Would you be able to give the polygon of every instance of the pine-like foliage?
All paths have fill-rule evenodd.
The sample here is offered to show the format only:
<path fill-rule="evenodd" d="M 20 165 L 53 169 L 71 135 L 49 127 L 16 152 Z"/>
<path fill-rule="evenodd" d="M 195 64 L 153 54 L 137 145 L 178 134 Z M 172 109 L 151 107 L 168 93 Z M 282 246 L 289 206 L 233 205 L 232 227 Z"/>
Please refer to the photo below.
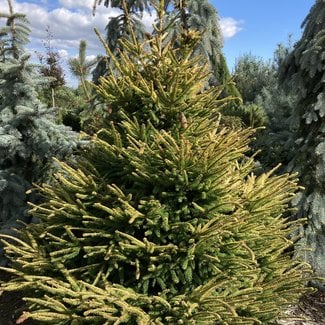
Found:
<path fill-rule="evenodd" d="M 79 56 L 76 58 L 70 58 L 68 62 L 71 73 L 77 78 L 79 79 L 79 87 L 82 89 L 85 100 L 90 101 L 91 99 L 91 85 L 87 82 L 87 78 L 90 74 L 91 70 L 97 63 L 99 58 L 97 58 L 90 60 L 86 60 L 86 52 L 87 44 L 86 40 L 81 40 L 79 46 Z"/>
<path fill-rule="evenodd" d="M 262 103 L 257 101 L 256 99 L 269 84 L 276 79 L 274 71 L 271 64 L 250 54 L 245 54 L 236 60 L 236 64 L 232 77 L 241 96 L 242 101 L 228 105 L 222 110 L 223 117 L 221 122 L 234 127 L 261 127 L 267 125 L 267 115 Z M 225 82 L 230 79 L 230 76 L 221 78 Z"/>
<path fill-rule="evenodd" d="M 238 89 L 242 96 L 243 101 L 246 103 L 253 103 L 256 101 L 256 97 L 262 92 L 263 88 L 266 88 L 270 83 L 275 81 L 275 71 L 272 66 L 271 62 L 265 61 L 261 58 L 254 56 L 250 53 L 243 55 L 236 60 L 234 71 L 234 80 Z"/>
<path fill-rule="evenodd" d="M 303 230 L 303 237 L 300 252 L 309 261 L 320 276 L 325 276 L 325 257 L 324 253 L 325 245 L 324 227 L 325 223 L 325 116 L 325 10 L 325 0 L 317 0 L 303 23 L 304 31 L 302 37 L 295 45 L 294 49 L 283 64 L 282 71 L 282 77 L 287 85 L 297 93 L 297 106 L 291 116 L 294 135 L 294 157 L 288 168 L 299 172 L 302 184 L 306 189 L 295 199 L 294 204 L 299 208 L 298 217 L 308 217 L 309 223 Z"/>
<path fill-rule="evenodd" d="M 167 2 L 171 8 L 170 2 L 174 5 L 166 17 L 171 26 L 168 32 L 171 37 L 177 37 L 184 29 L 189 30 L 198 31 L 202 33 L 202 37 L 195 53 L 203 56 L 208 61 L 212 73 L 209 82 L 212 85 L 224 85 L 224 95 L 231 95 L 237 97 L 241 97 L 235 85 L 230 80 L 230 75 L 225 58 L 222 52 L 223 40 L 218 13 L 214 6 L 207 0 L 176 0 Z"/>
<path fill-rule="evenodd" d="M 95 0 L 93 7 L 93 15 L 95 13 L 97 6 L 102 4 L 105 6 L 120 9 L 121 13 L 115 17 L 110 17 L 109 21 L 106 27 L 106 44 L 115 55 L 117 55 L 121 49 L 119 39 L 129 37 L 129 29 L 132 28 L 138 40 L 143 40 L 146 31 L 143 23 L 141 19 L 144 12 L 150 11 L 150 1 L 146 0 L 107 0 L 103 1 L 99 0 Z M 93 74 L 93 81 L 97 83 L 100 77 L 108 73 L 109 58 L 102 58 L 98 63 L 92 74 Z"/>
<path fill-rule="evenodd" d="M 278 81 L 279 67 L 292 49 L 290 37 L 287 44 L 279 44 L 274 52 L 274 59 L 266 61 L 251 54 L 245 54 L 237 59 L 234 71 L 234 80 L 238 89 L 241 93 L 244 104 L 237 107 L 230 107 L 223 110 L 224 114 L 239 116 L 245 125 L 258 127 L 265 126 L 265 129 L 259 131 L 254 144 L 254 150 L 261 150 L 257 157 L 265 170 L 272 169 L 280 163 L 286 166 L 292 157 L 291 146 L 290 116 L 296 100 L 296 91 L 292 89 L 285 89 Z"/>
<path fill-rule="evenodd" d="M 202 34 L 201 40 L 196 50 L 195 55 L 200 54 L 208 61 L 212 73 L 209 82 L 211 84 L 224 85 L 224 93 L 233 96 L 240 97 L 238 90 L 230 80 L 230 75 L 225 58 L 222 52 L 223 40 L 218 13 L 212 4 L 207 0 L 165 0 L 163 5 L 166 13 L 165 19 L 166 19 L 165 25 L 168 36 L 167 40 L 178 38 L 180 34 L 184 30 L 191 30 L 201 32 Z M 104 1 L 104 5 L 127 10 L 127 16 L 123 13 L 115 18 L 111 18 L 106 28 L 107 32 L 106 41 L 111 51 L 116 55 L 121 49 L 119 39 L 128 36 L 128 30 L 131 25 L 139 42 L 143 40 L 146 31 L 141 19 L 144 12 L 152 12 L 153 9 L 152 2 L 145 0 L 117 0 L 115 1 Z M 108 69 L 103 59 L 97 66 L 93 75 L 95 81 L 107 73 Z M 101 1 L 94 1 L 94 7 L 103 2 Z M 174 43 L 176 47 L 178 43 Z"/>
<path fill-rule="evenodd" d="M 225 124 L 229 126 L 236 127 L 255 127 L 255 128 L 264 126 L 266 123 L 266 115 L 264 111 L 263 107 L 253 103 L 249 104 L 237 104 L 231 103 L 233 104 L 227 106 L 221 110 L 222 114 L 222 120 L 221 118 L 222 123 L 228 121 L 231 123 L 228 125 L 227 123 Z M 236 122 L 236 121 L 238 121 L 238 126 Z"/>
<path fill-rule="evenodd" d="M 55 116 L 38 100 L 36 90 L 38 85 L 47 81 L 35 74 L 35 68 L 29 61 L 29 55 L 24 51 L 24 46 L 28 39 L 28 23 L 25 15 L 14 13 L 10 1 L 8 1 L 10 10 L 8 14 L 1 12 L 0 17 L 6 19 L 6 24 L 0 31 L 0 227 L 1 231 L 5 231 L 16 224 L 16 218 L 28 223 L 29 219 L 26 214 L 27 204 L 26 189 L 44 173 L 43 169 L 51 160 L 53 155 L 63 159 L 66 154 L 70 153 L 77 141 L 76 134 L 66 127 L 55 124 Z"/>
<path fill-rule="evenodd" d="M 79 82 L 78 88 L 75 92 L 77 96 L 76 98 L 82 99 L 79 105 L 75 106 L 72 110 L 66 109 L 63 118 L 64 123 L 69 123 L 79 127 L 79 131 L 82 127 L 82 130 L 88 131 L 93 127 L 89 127 L 90 121 L 96 120 L 95 114 L 96 115 L 94 102 L 95 94 L 92 83 L 88 81 L 87 77 L 91 74 L 92 69 L 97 65 L 100 59 L 100 55 L 91 60 L 86 59 L 87 40 L 81 40 L 79 44 L 79 56 L 75 58 L 70 58 L 68 62 L 69 68 L 74 77 L 78 78 Z"/>
<path fill-rule="evenodd" d="M 59 162 L 60 169 L 55 175 L 55 185 L 43 185 L 38 188 L 46 200 L 42 204 L 32 205 L 31 214 L 42 221 L 38 224 L 32 224 L 18 232 L 18 237 L 2 236 L 12 267 L 4 269 L 13 275 L 12 280 L 1 285 L 2 291 L 24 290 L 29 309 L 22 317 L 57 324 L 270 324 L 287 305 L 295 301 L 304 290 L 304 275 L 308 267 L 290 258 L 289 251 L 293 243 L 289 238 L 296 226 L 287 222 L 282 216 L 297 186 L 295 177 L 287 175 L 274 177 L 269 173 L 257 177 L 252 174 L 253 159 L 244 157 L 253 131 L 249 129 L 231 130 L 219 127 L 216 118 L 219 108 L 230 99 L 217 99 L 223 87 L 204 89 L 210 72 L 208 66 L 201 64 L 203 59 L 192 55 L 200 41 L 199 35 L 191 31 L 184 31 L 176 49 L 173 42 L 165 42 L 166 34 L 158 28 L 155 36 L 142 43 L 124 40 L 122 45 L 125 50 L 118 61 L 107 46 L 115 73 L 101 79 L 98 93 L 106 103 L 109 111 L 108 126 L 93 136 L 92 142 L 73 165 Z M 161 0 L 157 15 L 164 20 Z"/>

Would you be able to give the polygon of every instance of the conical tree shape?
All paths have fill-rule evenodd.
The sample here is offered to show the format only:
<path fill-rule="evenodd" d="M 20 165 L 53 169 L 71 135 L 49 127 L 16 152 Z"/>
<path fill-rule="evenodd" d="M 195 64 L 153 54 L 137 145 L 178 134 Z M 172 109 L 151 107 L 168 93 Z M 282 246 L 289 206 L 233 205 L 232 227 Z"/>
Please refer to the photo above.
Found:
<path fill-rule="evenodd" d="M 289 170 L 298 171 L 305 190 L 299 194 L 293 203 L 298 209 L 297 218 L 308 217 L 308 225 L 302 229 L 303 239 L 297 249 L 312 266 L 319 276 L 325 277 L 325 238 L 324 234 L 325 218 L 325 138 L 324 134 L 325 126 L 325 81 L 324 77 L 325 71 L 325 0 L 317 0 L 307 16 L 303 23 L 304 30 L 301 38 L 295 45 L 293 50 L 283 64 L 281 73 L 282 81 L 293 91 L 297 94 L 297 107 L 292 111 L 291 120 L 293 134 L 292 145 L 293 158 L 288 166 Z"/>
<path fill-rule="evenodd" d="M 78 161 L 69 164 L 59 163 L 61 168 L 54 176 L 56 181 L 55 185 L 43 185 L 38 188 L 47 200 L 43 204 L 32 206 L 31 214 L 42 221 L 38 224 L 34 224 L 19 232 L 17 237 L 1 236 L 13 266 L 5 270 L 13 274 L 13 279 L 1 285 L 2 291 L 25 290 L 25 299 L 28 303 L 28 312 L 22 317 L 35 319 L 44 323 L 71 324 L 271 324 L 283 308 L 297 299 L 304 290 L 304 274 L 309 268 L 298 261 L 291 260 L 289 252 L 293 242 L 288 238 L 296 227 L 281 216 L 297 187 L 294 176 L 252 175 L 253 160 L 245 157 L 252 130 L 230 130 L 219 128 L 216 119 L 210 119 L 228 99 L 217 99 L 222 87 L 205 89 L 209 68 L 201 64 L 203 58 L 192 56 L 200 40 L 198 33 L 185 30 L 176 49 L 173 42 L 165 42 L 165 33 L 158 29 L 155 36 L 142 43 L 124 40 L 122 45 L 125 50 L 118 61 L 107 47 L 116 72 L 101 80 L 97 91 L 109 109 L 108 126 L 95 135 L 89 148 L 80 154 Z M 158 10 L 159 20 L 164 20 L 161 0 Z"/>
<path fill-rule="evenodd" d="M 166 31 L 169 35 L 168 39 L 174 39 L 179 37 L 183 30 L 190 30 L 197 31 L 202 33 L 201 39 L 196 49 L 195 54 L 201 54 L 209 64 L 212 72 L 209 81 L 211 85 L 224 85 L 224 95 L 231 95 L 235 97 L 241 96 L 231 78 L 225 58 L 222 52 L 223 40 L 218 13 L 212 4 L 207 0 L 165 0 L 163 4 L 163 9 L 166 13 L 165 20 Z M 127 10 L 127 16 L 123 13 L 116 17 L 110 18 L 109 22 L 106 27 L 107 34 L 106 38 L 106 42 L 111 51 L 116 55 L 122 49 L 118 39 L 129 36 L 128 30 L 131 25 L 139 42 L 144 39 L 146 29 L 141 19 L 144 12 L 152 12 L 154 4 L 147 0 L 119 0 L 109 1 L 94 1 L 94 9 L 98 5 L 102 3 L 107 7 L 109 6 Z M 106 64 L 106 60 L 102 59 L 99 63 L 93 73 L 94 81 L 97 82 L 100 76 L 107 74 L 108 68 Z"/>
<path fill-rule="evenodd" d="M 81 40 L 79 46 L 79 56 L 76 58 L 71 58 L 68 62 L 71 73 L 77 78 L 78 78 L 80 83 L 79 86 L 81 86 L 83 91 L 84 97 L 87 101 L 91 101 L 91 88 L 88 82 L 87 83 L 87 78 L 90 74 L 91 70 L 98 62 L 98 58 L 91 60 L 87 60 L 86 56 L 86 52 L 87 44 L 86 40 Z"/>

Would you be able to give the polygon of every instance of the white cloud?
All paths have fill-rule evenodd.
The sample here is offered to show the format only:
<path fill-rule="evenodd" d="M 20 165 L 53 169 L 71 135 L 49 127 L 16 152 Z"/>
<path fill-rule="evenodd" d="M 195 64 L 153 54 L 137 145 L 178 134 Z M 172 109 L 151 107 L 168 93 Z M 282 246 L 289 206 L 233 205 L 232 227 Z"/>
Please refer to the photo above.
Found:
<path fill-rule="evenodd" d="M 78 49 L 79 40 L 84 39 L 88 40 L 88 49 L 91 51 L 98 51 L 99 43 L 97 37 L 93 31 L 94 27 L 98 28 L 102 33 L 105 33 L 105 27 L 110 17 L 120 14 L 118 9 L 107 8 L 103 6 L 98 6 L 96 12 L 96 16 L 92 16 L 93 0 L 59 0 L 57 9 L 49 9 L 49 0 L 40 0 L 33 3 L 16 0 L 14 7 L 17 12 L 26 13 L 31 24 L 32 34 L 31 32 L 32 40 L 36 45 L 41 45 L 41 40 L 46 39 L 46 29 L 49 26 L 55 40 L 54 45 L 66 50 L 77 51 Z M 230 17 L 224 17 L 220 19 L 221 29 L 225 39 L 230 38 L 237 34 L 241 29 L 242 22 Z M 145 12 L 143 16 L 143 21 L 147 28 L 151 29 L 155 16 Z M 7 0 L 0 0 L 0 8 L 7 8 Z"/>
<path fill-rule="evenodd" d="M 243 24 L 243 21 L 238 21 L 231 17 L 222 17 L 220 20 L 220 24 L 222 33 L 224 38 L 227 39 L 234 37 L 237 33 L 241 31 L 242 29 L 241 25 Z"/>
<path fill-rule="evenodd" d="M 117 16 L 121 10 L 114 8 L 107 8 L 101 5 L 97 7 L 96 16 L 92 16 L 93 0 L 59 0 L 57 9 L 49 9 L 49 1 L 40 0 L 33 3 L 16 0 L 14 7 L 14 11 L 26 14 L 31 24 L 31 30 L 32 46 L 41 46 L 42 42 L 47 36 L 46 30 L 49 25 L 53 38 L 53 45 L 59 49 L 69 50 L 73 53 L 78 51 L 79 41 L 83 39 L 87 40 L 88 46 L 88 50 L 94 55 L 103 52 L 102 47 L 94 31 L 95 26 L 101 33 L 105 34 L 105 28 L 108 22 L 109 17 Z M 155 17 L 145 13 L 143 17 L 143 22 L 148 28 L 151 27 Z M 0 0 L 0 8 L 7 8 L 7 0 Z"/>
<path fill-rule="evenodd" d="M 92 10 L 94 2 L 93 0 L 59 0 L 59 3 L 62 7 L 75 9 L 77 8 L 90 9 Z"/>
<path fill-rule="evenodd" d="M 95 55 L 87 55 L 86 57 L 86 61 L 91 61 L 95 59 L 96 59 L 97 56 Z"/>
<path fill-rule="evenodd" d="M 60 57 L 61 58 L 65 60 L 69 58 L 69 54 L 67 50 L 63 49 L 59 49 L 61 50 L 58 50 L 58 53 Z"/>
<path fill-rule="evenodd" d="M 49 26 L 54 39 L 53 43 L 60 48 L 73 51 L 78 51 L 79 40 L 84 39 L 88 40 L 89 49 L 95 50 L 100 45 L 94 32 L 94 27 L 96 27 L 103 33 L 109 17 L 119 14 L 117 10 L 108 8 L 101 6 L 95 17 L 92 14 L 92 6 L 93 0 L 60 0 L 60 6 L 52 10 L 48 9 L 46 3 L 38 0 L 38 4 L 18 1 L 14 5 L 14 10 L 17 12 L 25 13 L 30 22 L 32 43 L 37 45 L 41 45 L 41 40 L 45 40 L 47 36 L 46 29 Z M 0 0 L 0 8 L 7 8 L 7 4 L 6 0 Z M 70 47 L 76 45 L 75 49 Z M 72 9 L 72 4 L 74 5 Z"/>
<path fill-rule="evenodd" d="M 156 17 L 156 14 L 152 13 L 151 14 L 147 12 L 144 12 L 143 14 L 142 21 L 145 26 L 146 26 L 147 30 L 153 30 L 153 25 L 155 21 Z"/>

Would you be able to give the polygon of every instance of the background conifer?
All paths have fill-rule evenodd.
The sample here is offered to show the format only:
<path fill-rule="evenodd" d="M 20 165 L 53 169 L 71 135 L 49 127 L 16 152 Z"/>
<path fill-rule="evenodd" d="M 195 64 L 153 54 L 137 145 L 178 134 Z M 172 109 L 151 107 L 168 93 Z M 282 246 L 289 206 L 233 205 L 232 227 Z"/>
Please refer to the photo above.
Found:
<path fill-rule="evenodd" d="M 297 104 L 291 115 L 291 119 L 293 158 L 289 164 L 287 169 L 298 171 L 300 175 L 301 183 L 305 188 L 294 201 L 294 205 L 300 208 L 297 217 L 308 217 L 308 225 L 302 229 L 303 237 L 299 251 L 304 258 L 311 263 L 318 275 L 325 276 L 325 260 L 324 256 L 325 242 L 324 232 L 325 200 L 325 137 L 324 133 L 325 127 L 325 89 L 324 85 L 325 61 L 325 0 L 317 0 L 302 24 L 304 30 L 301 39 L 295 44 L 294 48 L 285 61 L 281 69 L 281 77 L 286 86 L 297 94 Z"/>
<path fill-rule="evenodd" d="M 25 52 L 24 46 L 28 40 L 29 28 L 25 15 L 14 12 L 11 1 L 9 0 L 9 14 L 1 13 L 0 18 L 5 19 L 7 23 L 0 29 L 0 227 L 1 231 L 8 231 L 10 227 L 17 226 L 16 219 L 26 222 L 30 219 L 26 214 L 27 206 L 27 200 L 33 200 L 32 196 L 27 199 L 25 192 L 30 186 L 32 182 L 38 180 L 45 172 L 52 160 L 52 155 L 62 159 L 71 152 L 77 141 L 77 136 L 69 128 L 56 124 L 54 112 L 46 108 L 38 99 L 36 88 L 48 81 L 41 76 L 37 75 L 35 68 L 29 61 L 30 55 Z"/>
<path fill-rule="evenodd" d="M 256 57 L 249 53 L 242 56 L 237 59 L 233 75 L 236 86 L 240 92 L 243 100 L 243 104 L 236 107 L 231 106 L 223 109 L 223 113 L 230 117 L 237 116 L 241 119 L 241 125 L 258 127 L 265 126 L 265 130 L 259 130 L 254 143 L 254 150 L 261 150 L 257 158 L 265 170 L 272 169 L 280 163 L 284 165 L 277 172 L 285 171 L 285 167 L 292 158 L 291 146 L 290 116 L 295 106 L 296 98 L 296 92 L 292 89 L 285 89 L 278 80 L 279 74 L 279 67 L 293 48 L 290 37 L 287 44 L 279 44 L 275 50 L 273 60 L 265 61 L 261 58 Z"/>
<path fill-rule="evenodd" d="M 87 42 L 86 40 L 81 40 L 79 46 L 79 56 L 75 58 L 70 58 L 68 62 L 70 70 L 74 77 L 79 78 L 79 86 L 83 93 L 85 100 L 89 102 L 91 99 L 91 87 L 87 79 L 91 72 L 92 68 L 97 64 L 98 58 L 91 60 L 87 60 L 86 56 Z"/>

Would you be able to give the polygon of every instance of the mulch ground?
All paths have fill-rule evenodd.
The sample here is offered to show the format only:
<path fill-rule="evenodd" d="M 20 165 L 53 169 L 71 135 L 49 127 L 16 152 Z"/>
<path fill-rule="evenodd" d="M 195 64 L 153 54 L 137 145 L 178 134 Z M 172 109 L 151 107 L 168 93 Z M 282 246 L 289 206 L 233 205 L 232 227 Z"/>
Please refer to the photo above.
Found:
<path fill-rule="evenodd" d="M 289 319 L 284 319 L 278 322 L 279 325 L 325 325 L 325 291 L 319 291 L 314 293 L 303 296 L 297 306 L 293 306 L 287 310 L 286 315 Z"/>
<path fill-rule="evenodd" d="M 325 325 L 325 291 L 319 291 L 302 297 L 298 305 L 292 307 L 287 310 L 285 319 L 277 322 L 278 325 Z M 6 292 L 4 293 L 0 291 L 0 325 L 15 325 L 17 321 L 24 311 L 24 303 L 22 299 L 22 295 L 18 292 Z M 0 279 L 3 281 L 9 280 L 9 276 L 7 273 L 0 271 Z M 27 325 L 36 325 L 39 323 L 27 320 L 20 324 Z"/>

